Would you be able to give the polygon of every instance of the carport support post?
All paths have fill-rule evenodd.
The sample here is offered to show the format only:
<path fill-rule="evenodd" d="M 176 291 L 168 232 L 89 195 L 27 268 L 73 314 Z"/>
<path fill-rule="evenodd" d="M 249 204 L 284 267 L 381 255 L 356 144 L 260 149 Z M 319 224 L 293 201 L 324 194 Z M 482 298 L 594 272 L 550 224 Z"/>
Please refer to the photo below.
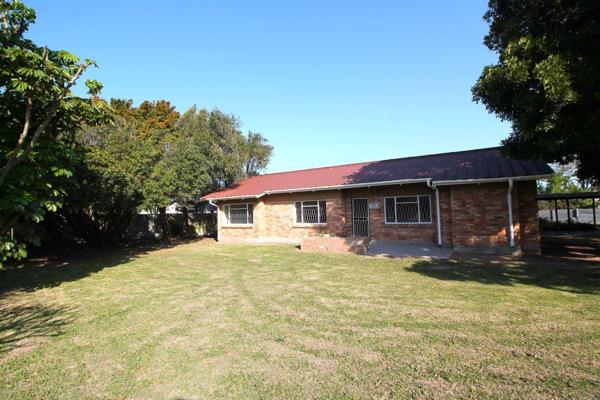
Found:
<path fill-rule="evenodd" d="M 559 222 L 558 213 L 558 204 L 557 199 L 554 200 L 555 210 L 555 226 L 558 231 Z"/>
<path fill-rule="evenodd" d="M 596 199 L 594 198 L 592 198 L 592 206 L 593 220 L 593 224 L 595 230 L 597 225 L 596 220 Z"/>
<path fill-rule="evenodd" d="M 571 221 L 570 208 L 570 202 L 568 198 L 566 200 L 567 209 L 568 225 L 568 231 L 570 232 Z"/>

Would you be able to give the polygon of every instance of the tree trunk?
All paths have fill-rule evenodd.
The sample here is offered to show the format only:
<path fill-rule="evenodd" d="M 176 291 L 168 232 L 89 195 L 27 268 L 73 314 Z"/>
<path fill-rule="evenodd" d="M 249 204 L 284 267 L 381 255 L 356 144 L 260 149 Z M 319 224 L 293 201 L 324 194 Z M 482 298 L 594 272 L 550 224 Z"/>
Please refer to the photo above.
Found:
<path fill-rule="evenodd" d="M 181 209 L 183 218 L 182 219 L 182 226 L 181 230 L 182 236 L 186 237 L 191 236 L 194 229 L 193 225 L 190 220 L 189 213 L 189 211 L 187 207 L 182 207 Z"/>
<path fill-rule="evenodd" d="M 161 207 L 157 210 L 159 211 L 158 221 L 159 219 L 159 224 L 161 228 L 162 238 L 164 240 L 168 240 L 171 236 L 170 228 L 166 212 L 166 207 Z"/>

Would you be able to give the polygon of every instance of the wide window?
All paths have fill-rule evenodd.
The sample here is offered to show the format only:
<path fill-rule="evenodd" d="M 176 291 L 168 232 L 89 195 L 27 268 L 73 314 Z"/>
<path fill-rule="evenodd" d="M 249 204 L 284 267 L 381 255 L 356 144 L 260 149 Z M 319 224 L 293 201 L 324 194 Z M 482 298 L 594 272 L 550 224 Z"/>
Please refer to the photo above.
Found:
<path fill-rule="evenodd" d="M 326 212 L 326 201 L 299 201 L 295 202 L 296 216 L 296 223 L 326 223 L 327 219 Z"/>
<path fill-rule="evenodd" d="M 385 223 L 431 223 L 431 203 L 430 196 L 426 195 L 420 195 L 416 196 L 411 196 L 391 197 L 385 198 Z"/>
<path fill-rule="evenodd" d="M 248 203 L 249 204 L 239 204 L 225 205 L 224 210 L 226 218 L 227 223 L 234 225 L 238 224 L 243 225 L 249 225 L 253 223 L 253 209 L 252 204 Z"/>

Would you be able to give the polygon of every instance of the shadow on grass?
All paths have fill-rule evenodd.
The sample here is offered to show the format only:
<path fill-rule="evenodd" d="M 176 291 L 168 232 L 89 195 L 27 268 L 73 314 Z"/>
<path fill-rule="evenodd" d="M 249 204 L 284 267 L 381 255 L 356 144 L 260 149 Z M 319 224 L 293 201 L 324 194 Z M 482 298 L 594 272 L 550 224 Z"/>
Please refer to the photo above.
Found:
<path fill-rule="evenodd" d="M 147 243 L 112 249 L 76 249 L 67 253 L 31 259 L 19 264 L 9 265 L 0 271 L 0 295 L 13 291 L 33 291 L 39 289 L 57 286 L 64 282 L 74 281 L 88 276 L 103 269 L 114 267 L 153 251 L 169 248 L 182 244 L 200 240 L 212 240 L 196 238 L 192 239 L 181 239 L 162 242 Z"/>
<path fill-rule="evenodd" d="M 2 357 L 7 353 L 14 351 L 24 351 L 35 348 L 40 339 L 58 336 L 63 334 L 65 326 L 73 321 L 72 312 L 64 307 L 43 305 L 35 303 L 28 303 L 12 304 L 2 303 L 0 306 L 0 357 Z"/>
<path fill-rule="evenodd" d="M 542 254 L 552 257 L 558 257 L 563 259 L 593 261 L 600 263 L 600 232 L 543 232 L 541 243 Z"/>
<path fill-rule="evenodd" d="M 462 259 L 440 260 L 417 260 L 410 267 L 406 267 L 407 271 L 442 280 L 472 282 L 509 286 L 517 284 L 530 285 L 575 293 L 596 294 L 600 292 L 600 264 L 593 262 L 571 262 L 567 263 L 550 259 L 546 257 L 536 257 L 517 259 L 506 257 L 487 258 L 483 257 L 469 257 Z"/>
<path fill-rule="evenodd" d="M 64 282 L 74 281 L 88 276 L 103 269 L 114 267 L 153 251 L 172 247 L 201 239 L 190 239 L 153 243 L 113 249 L 78 249 L 62 254 L 35 258 L 22 263 L 7 266 L 0 271 L 0 358 L 11 352 L 25 351 L 35 348 L 41 340 L 63 334 L 66 326 L 75 320 L 74 310 L 59 306 L 11 300 L 10 292 L 25 292 L 57 286 Z"/>

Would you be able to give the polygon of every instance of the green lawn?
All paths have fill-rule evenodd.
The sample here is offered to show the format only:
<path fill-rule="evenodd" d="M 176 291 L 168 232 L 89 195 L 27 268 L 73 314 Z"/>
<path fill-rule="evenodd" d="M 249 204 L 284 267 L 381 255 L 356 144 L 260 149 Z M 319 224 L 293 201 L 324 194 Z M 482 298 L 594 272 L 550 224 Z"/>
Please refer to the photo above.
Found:
<path fill-rule="evenodd" d="M 0 273 L 0 399 L 116 399 L 283 398 L 592 398 L 600 393 L 600 281 L 597 263 L 559 264 L 536 259 L 525 261 L 431 261 L 302 253 L 292 246 L 247 246 L 219 245 L 206 239 L 154 251 L 126 251 L 84 254 L 61 262 L 31 264 L 17 270 L 7 269 Z"/>

